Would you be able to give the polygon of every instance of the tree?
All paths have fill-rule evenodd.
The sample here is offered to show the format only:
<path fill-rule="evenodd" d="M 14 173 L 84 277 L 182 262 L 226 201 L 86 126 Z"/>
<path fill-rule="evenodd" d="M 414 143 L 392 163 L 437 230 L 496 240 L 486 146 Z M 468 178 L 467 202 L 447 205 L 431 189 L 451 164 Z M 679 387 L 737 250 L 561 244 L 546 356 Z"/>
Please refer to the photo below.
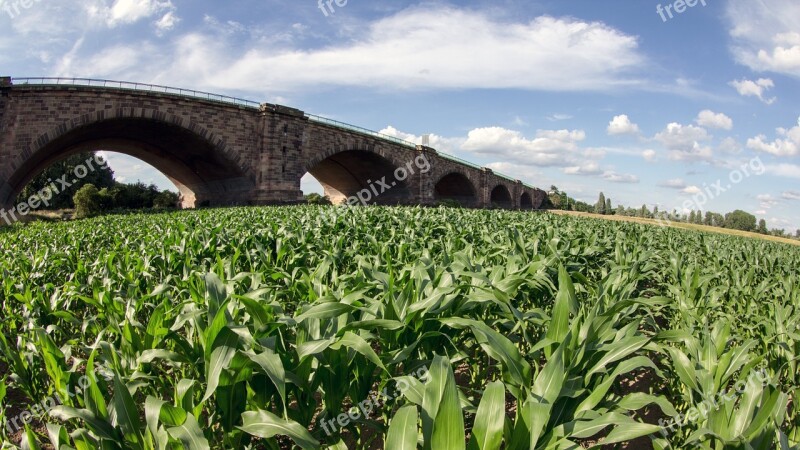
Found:
<path fill-rule="evenodd" d="M 744 231 L 755 231 L 757 218 L 753 215 L 741 210 L 737 210 L 726 215 L 725 217 L 724 228 L 733 229 Z"/>
<path fill-rule="evenodd" d="M 177 208 L 180 198 L 179 194 L 171 191 L 166 190 L 156 195 L 153 201 L 153 208 L 158 209 L 172 209 Z"/>
<path fill-rule="evenodd" d="M 317 193 L 312 193 L 305 196 L 305 199 L 308 204 L 317 205 L 331 205 L 332 203 L 327 196 L 323 196 Z"/>
<path fill-rule="evenodd" d="M 606 214 L 606 200 L 605 195 L 601 191 L 598 201 L 595 206 L 595 213 L 600 214 Z"/>
<path fill-rule="evenodd" d="M 563 197 L 559 194 L 550 193 L 547 197 L 547 202 L 550 204 L 548 209 L 559 210 L 563 209 Z"/>
<path fill-rule="evenodd" d="M 693 210 L 692 210 L 689 216 L 689 223 L 695 223 L 696 219 L 695 211 Z"/>
<path fill-rule="evenodd" d="M 606 198 L 605 213 L 610 215 L 613 214 L 614 211 L 612 207 L 612 202 L 610 198 L 608 198 L 607 200 Z"/>
<path fill-rule="evenodd" d="M 75 207 L 73 199 L 78 190 L 88 184 L 92 184 L 98 189 L 106 187 L 110 188 L 114 186 L 114 173 L 102 158 L 93 153 L 81 153 L 66 158 L 49 166 L 26 185 L 18 196 L 17 203 L 26 202 L 29 198 L 50 187 L 52 199 L 48 201 L 49 206 L 45 205 L 42 209 L 56 210 L 61 209 L 69 209 Z M 61 179 L 67 180 L 72 186 L 62 188 Z M 74 184 L 71 180 L 77 180 Z M 52 186 L 57 190 L 53 191 Z"/>
<path fill-rule="evenodd" d="M 650 212 L 646 205 L 643 204 L 641 209 L 640 212 L 642 218 L 650 218 L 652 217 Z"/>
<path fill-rule="evenodd" d="M 761 219 L 758 224 L 758 228 L 757 232 L 764 235 L 768 234 L 767 224 L 766 223 L 765 219 Z"/>
<path fill-rule="evenodd" d="M 623 205 L 619 204 L 616 210 L 615 215 L 620 216 L 624 216 L 625 214 L 625 209 Z"/>
<path fill-rule="evenodd" d="M 73 198 L 73 201 L 75 205 L 75 218 L 85 218 L 94 216 L 98 214 L 102 211 L 101 206 L 101 197 L 97 188 L 91 184 L 86 184 L 77 191 Z"/>

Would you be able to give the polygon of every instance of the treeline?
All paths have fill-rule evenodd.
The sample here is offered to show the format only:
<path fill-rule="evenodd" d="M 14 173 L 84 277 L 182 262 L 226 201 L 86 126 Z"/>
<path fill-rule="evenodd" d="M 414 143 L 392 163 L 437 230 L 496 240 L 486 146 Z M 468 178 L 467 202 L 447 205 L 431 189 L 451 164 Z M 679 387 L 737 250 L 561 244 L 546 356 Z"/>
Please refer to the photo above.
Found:
<path fill-rule="evenodd" d="M 800 239 L 800 230 L 797 230 L 794 237 L 783 229 L 775 229 L 769 230 L 764 219 L 759 220 L 753 215 L 742 210 L 738 210 L 724 214 L 708 211 L 692 210 L 689 214 L 681 213 L 676 210 L 670 211 L 660 211 L 656 205 L 652 211 L 645 204 L 640 208 L 627 208 L 620 204 L 614 207 L 610 198 L 606 198 L 602 191 L 599 195 L 598 201 L 594 204 L 578 201 L 570 197 L 555 186 L 551 187 L 546 203 L 546 209 L 564 210 L 600 214 L 653 219 L 665 222 L 676 222 L 701 225 L 752 232 L 774 236 Z"/>
<path fill-rule="evenodd" d="M 114 171 L 95 153 L 84 153 L 71 156 L 50 166 L 28 183 L 17 198 L 17 203 L 25 203 L 44 194 L 49 198 L 38 210 L 56 210 L 79 209 L 75 199 L 88 199 L 90 202 L 81 206 L 91 208 L 91 215 L 117 210 L 161 209 L 178 207 L 180 199 L 178 194 L 167 190 L 163 191 L 153 184 L 148 185 L 141 182 L 129 184 L 114 181 Z M 90 160 L 99 162 L 90 166 L 86 162 Z M 80 178 L 74 175 L 80 173 Z"/>

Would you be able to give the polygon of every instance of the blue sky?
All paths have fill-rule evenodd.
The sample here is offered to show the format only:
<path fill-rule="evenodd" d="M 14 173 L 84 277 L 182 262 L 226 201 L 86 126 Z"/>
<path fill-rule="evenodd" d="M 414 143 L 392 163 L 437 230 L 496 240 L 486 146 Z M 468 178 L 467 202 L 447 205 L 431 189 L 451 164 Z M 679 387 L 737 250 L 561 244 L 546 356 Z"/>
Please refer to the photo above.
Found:
<path fill-rule="evenodd" d="M 434 147 L 546 189 L 553 184 L 582 200 L 594 202 L 600 191 L 625 206 L 658 205 L 662 209 L 692 208 L 724 212 L 742 208 L 766 219 L 770 228 L 800 228 L 800 18 L 800 4 L 795 0 L 697 0 L 695 7 L 681 7 L 665 0 L 584 0 L 435 2 L 343 0 L 323 12 L 316 0 L 211 2 L 203 0 L 34 0 L 28 9 L 13 0 L 1 0 L 0 9 L 0 43 L 0 73 L 16 76 L 69 76 L 129 80 L 198 89 L 283 104 L 412 140 L 431 133 Z M 169 182 L 144 163 L 112 154 L 111 165 L 126 181 L 142 180 L 168 186 Z M 307 191 L 318 189 L 308 178 L 302 185 Z"/>

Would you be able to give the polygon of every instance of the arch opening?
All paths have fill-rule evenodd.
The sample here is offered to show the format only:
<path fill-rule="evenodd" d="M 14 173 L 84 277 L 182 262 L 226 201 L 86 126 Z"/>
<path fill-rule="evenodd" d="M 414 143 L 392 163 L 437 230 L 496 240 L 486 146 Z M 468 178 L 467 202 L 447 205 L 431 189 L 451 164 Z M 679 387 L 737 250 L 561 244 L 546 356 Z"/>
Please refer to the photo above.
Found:
<path fill-rule="evenodd" d="M 534 209 L 533 201 L 531 195 L 527 192 L 523 192 L 520 198 L 520 208 L 524 210 L 530 210 Z"/>
<path fill-rule="evenodd" d="M 435 201 L 439 201 L 448 200 L 457 202 L 464 207 L 473 207 L 477 205 L 477 198 L 475 189 L 471 181 L 465 175 L 455 172 L 447 175 L 440 179 L 437 183 L 434 190 Z"/>
<path fill-rule="evenodd" d="M 9 197 L 2 200 L 9 205 L 31 180 L 50 166 L 72 155 L 104 151 L 124 154 L 138 159 L 150 165 L 163 174 L 175 185 L 181 196 L 181 207 L 188 208 L 203 206 L 234 204 L 242 200 L 242 191 L 250 190 L 253 184 L 235 164 L 229 160 L 209 141 L 186 129 L 173 124 L 147 119 L 126 118 L 96 122 L 73 130 L 47 143 L 17 168 L 8 181 L 11 191 Z M 74 179 L 72 174 L 66 174 L 70 183 Z"/>
<path fill-rule="evenodd" d="M 344 204 L 350 199 L 358 199 L 358 204 L 367 205 L 389 205 L 410 204 L 413 197 L 407 181 L 411 174 L 404 167 L 397 167 L 390 161 L 374 153 L 358 150 L 339 152 L 327 158 L 308 169 L 308 174 L 318 181 L 326 197 L 334 204 Z M 313 186 L 307 175 L 303 180 L 302 184 L 306 186 Z"/>
<path fill-rule="evenodd" d="M 498 185 L 493 189 L 491 193 L 490 202 L 492 207 L 509 209 L 513 208 L 513 204 L 512 199 L 510 192 L 506 186 L 502 185 Z"/>

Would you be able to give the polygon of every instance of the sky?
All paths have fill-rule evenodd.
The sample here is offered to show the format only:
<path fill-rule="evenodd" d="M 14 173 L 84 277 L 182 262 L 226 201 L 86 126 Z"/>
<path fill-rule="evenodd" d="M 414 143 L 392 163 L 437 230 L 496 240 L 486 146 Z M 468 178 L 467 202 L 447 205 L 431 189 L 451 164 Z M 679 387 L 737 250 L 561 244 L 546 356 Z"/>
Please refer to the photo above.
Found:
<path fill-rule="evenodd" d="M 430 1 L 328 0 L 250 0 L 227 2 L 200 0 L 0 0 L 0 75 L 84 77 L 152 83 L 213 92 L 286 105 L 420 143 L 422 134 L 431 135 L 431 146 L 544 189 L 554 185 L 580 200 L 595 203 L 601 190 L 616 205 L 677 210 L 701 209 L 724 213 L 741 208 L 767 220 L 768 226 L 794 232 L 800 225 L 800 19 L 800 2 L 793 0 L 665 0 L 521 0 Z M 173 187 L 159 172 L 139 160 L 111 153 L 110 164 L 122 181 L 143 181 Z M 308 175 L 303 182 L 304 191 L 318 191 L 320 186 Z"/>

